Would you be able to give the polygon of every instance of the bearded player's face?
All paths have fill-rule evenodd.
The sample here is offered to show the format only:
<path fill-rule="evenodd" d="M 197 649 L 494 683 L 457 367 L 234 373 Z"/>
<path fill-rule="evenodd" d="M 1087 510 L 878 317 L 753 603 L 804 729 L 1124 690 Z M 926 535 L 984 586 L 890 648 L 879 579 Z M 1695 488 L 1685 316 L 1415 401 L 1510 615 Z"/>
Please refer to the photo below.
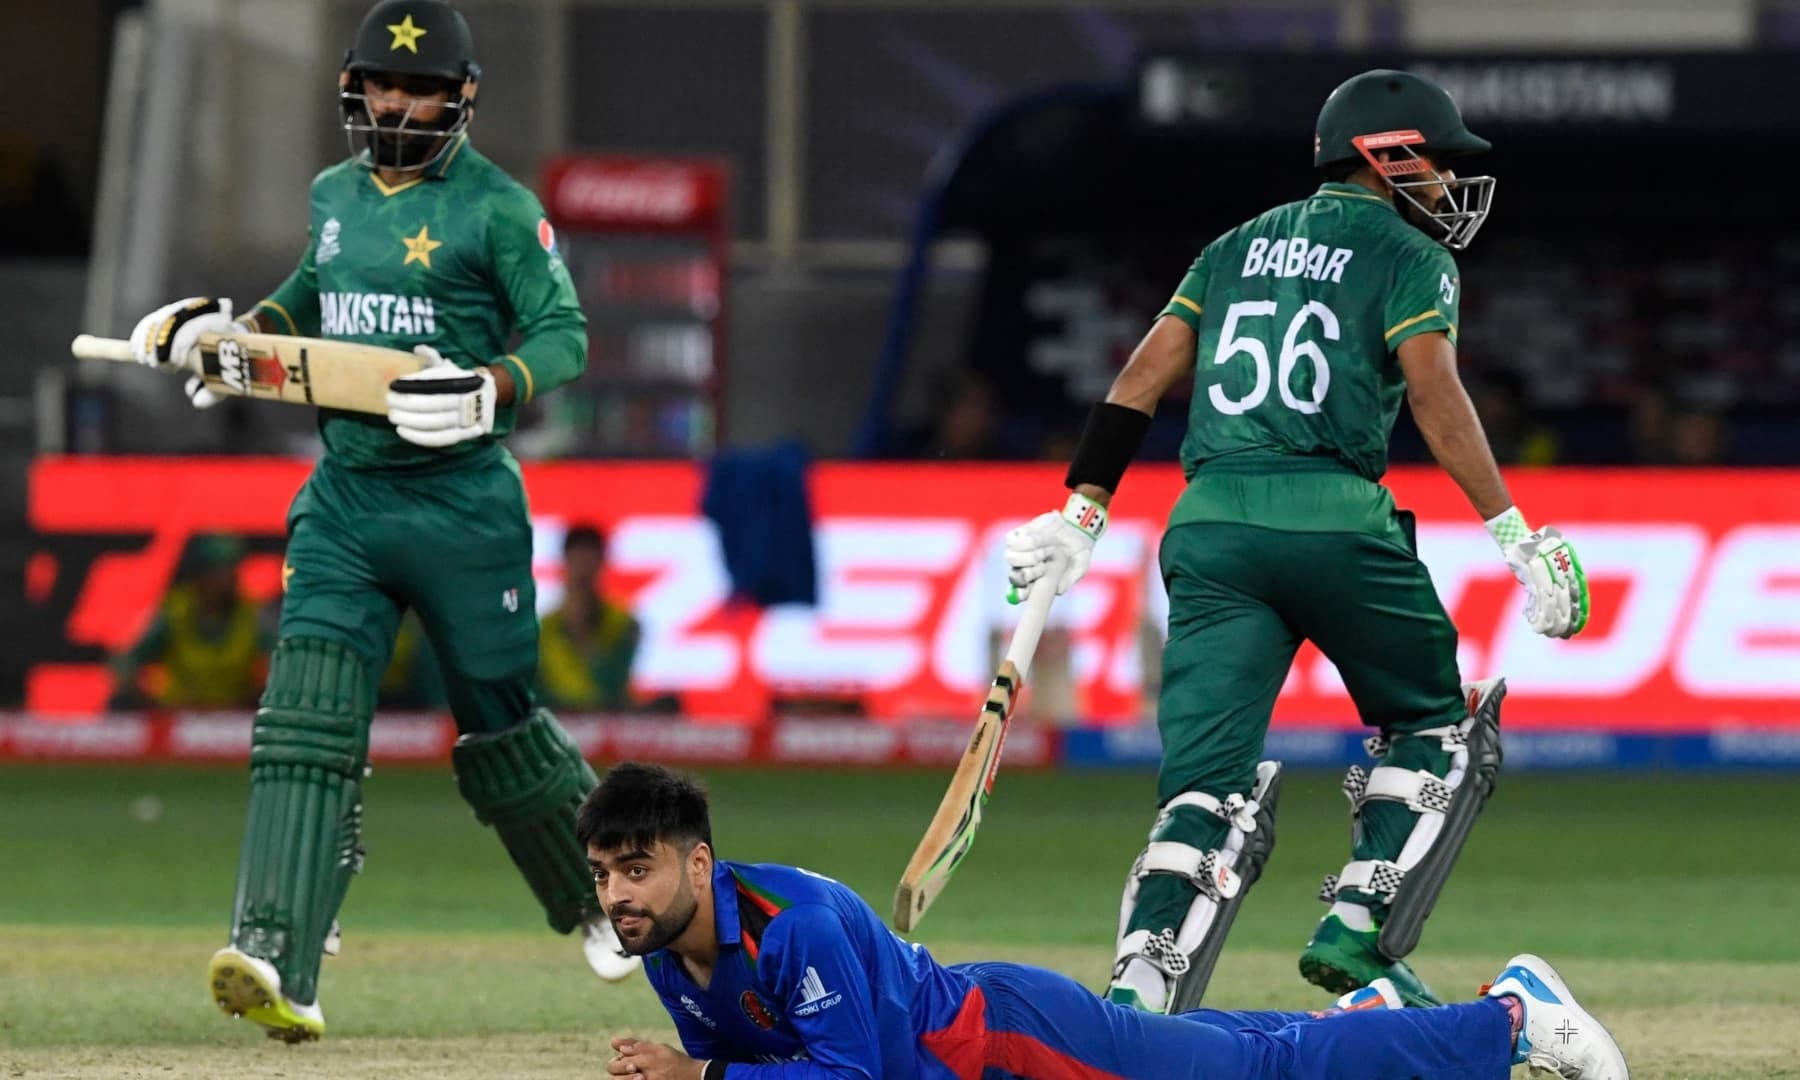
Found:
<path fill-rule="evenodd" d="M 1429 157 L 1421 155 L 1421 160 L 1431 171 L 1407 177 L 1408 184 L 1406 191 L 1411 199 L 1395 198 L 1396 206 L 1403 218 L 1416 227 L 1434 236 L 1442 232 L 1442 228 L 1430 219 L 1429 214 L 1442 212 L 1449 209 L 1449 189 L 1455 178 L 1454 170 L 1440 166 Z M 1433 182 L 1422 182 L 1432 178 L 1435 173 Z"/>
<path fill-rule="evenodd" d="M 1439 183 L 1414 189 L 1414 195 L 1422 203 L 1435 212 L 1444 209 L 1444 204 L 1449 198 L 1449 186 L 1455 179 L 1455 171 L 1447 167 L 1441 167 L 1427 156 L 1424 161 L 1437 175 Z"/>
<path fill-rule="evenodd" d="M 647 849 L 603 851 L 590 845 L 587 858 L 594 875 L 597 898 L 611 920 L 624 950 L 633 955 L 645 955 L 667 946 L 688 929 L 699 907 L 693 879 L 702 869 L 694 848 L 686 850 L 660 842 Z"/>

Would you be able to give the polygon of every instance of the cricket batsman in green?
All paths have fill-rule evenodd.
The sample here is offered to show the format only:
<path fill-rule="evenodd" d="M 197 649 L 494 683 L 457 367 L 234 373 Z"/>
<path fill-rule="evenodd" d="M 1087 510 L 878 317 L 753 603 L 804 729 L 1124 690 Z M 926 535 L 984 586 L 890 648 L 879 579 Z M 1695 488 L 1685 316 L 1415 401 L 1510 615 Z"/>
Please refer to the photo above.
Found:
<path fill-rule="evenodd" d="M 1382 484 L 1388 440 L 1403 396 L 1436 459 L 1463 490 L 1528 595 L 1524 614 L 1537 633 L 1564 638 L 1580 633 L 1590 615 L 1587 583 L 1573 547 L 1553 528 L 1533 529 L 1509 496 L 1455 365 L 1461 283 L 1452 252 L 1464 249 L 1489 214 L 1494 178 L 1457 176 L 1452 165 L 1491 146 L 1468 130 L 1450 95 L 1430 81 L 1405 71 L 1368 70 L 1331 93 L 1317 119 L 1314 160 L 1325 181 L 1310 197 L 1271 209 L 1208 244 L 1089 420 L 1068 473 L 1068 503 L 1008 533 L 1005 546 L 1015 598 L 1037 586 L 1065 591 L 1084 574 L 1119 482 L 1166 391 L 1188 373 L 1197 379 L 1181 456 L 1188 484 L 1172 510 L 1159 555 L 1170 611 L 1157 720 L 1163 746 L 1156 820 L 1124 891 L 1109 998 L 1156 1013 L 1196 1007 L 1234 916 L 1272 849 L 1280 763 L 1259 760 L 1275 701 L 1301 641 L 1312 640 L 1337 667 L 1370 737 L 1373 769 L 1351 768 L 1352 857 L 1321 894 L 1330 907 L 1299 959 L 1304 978 L 1337 994 L 1389 977 L 1410 1005 L 1438 1000 L 1404 962 L 1493 783 L 1501 758 L 1498 723 L 1504 680 L 1459 683 L 1455 630 L 1416 551 L 1413 521 Z M 1041 581 L 1057 554 L 1069 560 L 1059 580 Z"/>
<path fill-rule="evenodd" d="M 576 808 L 598 781 L 572 739 L 532 697 L 538 647 L 530 520 L 519 468 L 499 440 L 514 427 L 519 407 L 575 378 L 586 366 L 586 322 L 551 228 L 536 197 L 473 148 L 468 133 L 480 76 L 467 23 L 445 0 L 382 0 L 365 16 L 339 76 L 340 104 L 353 156 L 319 174 L 311 186 L 309 242 L 296 270 L 244 318 L 234 322 L 230 300 L 190 297 L 142 319 L 130 339 L 140 362 L 160 366 L 186 354 L 201 333 L 249 330 L 330 338 L 415 351 L 432 363 L 389 386 L 387 417 L 322 410 L 318 421 L 326 452 L 289 509 L 280 633 L 252 733 L 250 798 L 228 946 L 212 956 L 210 994 L 224 1012 L 248 1017 L 289 1042 L 320 1037 L 325 1027 L 317 993 L 322 954 L 336 951 L 336 914 L 364 857 L 359 832 L 374 697 L 405 609 L 416 610 L 443 667 L 458 735 L 452 754 L 456 782 L 479 820 L 492 826 L 558 933 L 582 928 L 588 961 L 604 979 L 622 979 L 636 968 L 598 905 L 574 824 Z M 188 393 L 199 408 L 217 401 L 204 386 L 190 381 Z"/>

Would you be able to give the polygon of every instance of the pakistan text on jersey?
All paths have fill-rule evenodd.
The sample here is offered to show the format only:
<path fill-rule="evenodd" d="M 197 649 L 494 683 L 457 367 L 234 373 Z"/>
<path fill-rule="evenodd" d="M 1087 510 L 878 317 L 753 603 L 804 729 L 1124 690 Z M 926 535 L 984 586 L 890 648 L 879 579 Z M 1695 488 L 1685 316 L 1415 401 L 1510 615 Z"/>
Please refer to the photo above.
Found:
<path fill-rule="evenodd" d="M 430 297 L 344 292 L 325 292 L 320 294 L 322 332 L 327 336 L 387 334 L 404 334 L 426 337 L 435 335 L 436 331 L 433 303 Z"/>
<path fill-rule="evenodd" d="M 1353 250 L 1309 243 L 1304 237 L 1270 239 L 1258 237 L 1252 240 L 1248 246 L 1241 277 L 1272 275 L 1278 277 L 1304 277 L 1317 281 L 1341 282 L 1343 271 L 1354 254 Z"/>

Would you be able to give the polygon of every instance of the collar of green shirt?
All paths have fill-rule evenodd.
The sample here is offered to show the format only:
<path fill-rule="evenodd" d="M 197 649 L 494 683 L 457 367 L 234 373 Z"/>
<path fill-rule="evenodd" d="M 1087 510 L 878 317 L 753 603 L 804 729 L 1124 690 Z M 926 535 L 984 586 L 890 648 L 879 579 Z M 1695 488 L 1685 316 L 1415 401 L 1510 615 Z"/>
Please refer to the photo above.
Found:
<path fill-rule="evenodd" d="M 1391 200 L 1359 184 L 1349 183 L 1328 182 L 1321 185 L 1313 197 L 1338 197 L 1365 201 L 1386 207 L 1388 210 L 1397 212 Z"/>

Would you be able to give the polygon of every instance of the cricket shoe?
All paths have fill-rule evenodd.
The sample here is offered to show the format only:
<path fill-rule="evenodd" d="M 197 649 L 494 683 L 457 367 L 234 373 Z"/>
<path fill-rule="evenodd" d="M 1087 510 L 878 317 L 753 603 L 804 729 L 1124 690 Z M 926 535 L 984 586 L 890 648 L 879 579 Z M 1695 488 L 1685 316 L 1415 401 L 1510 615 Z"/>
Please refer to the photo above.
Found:
<path fill-rule="evenodd" d="M 1312 1013 L 1317 1019 L 1349 1012 L 1384 1009 L 1400 1009 L 1405 1007 L 1405 1003 L 1391 979 L 1384 977 L 1374 980 L 1368 985 L 1341 995 L 1330 1008 Z"/>
<path fill-rule="evenodd" d="M 1345 994 L 1370 985 L 1380 979 L 1388 979 L 1407 1006 L 1428 1007 L 1443 1003 L 1404 961 L 1388 959 L 1377 948 L 1378 930 L 1360 931 L 1350 929 L 1335 915 L 1328 915 L 1320 924 L 1300 957 L 1299 970 L 1306 980 L 1332 993 Z"/>
<path fill-rule="evenodd" d="M 1522 1003 L 1523 1025 L 1516 1042 L 1512 1063 L 1529 1065 L 1531 1073 L 1550 1071 L 1568 1080 L 1628 1080 L 1629 1071 L 1621 1049 L 1607 1030 L 1575 1001 L 1561 977 L 1548 962 L 1533 954 L 1516 955 L 1485 991 L 1487 997 L 1513 996 Z"/>
<path fill-rule="evenodd" d="M 1166 1013 L 1166 994 L 1164 1003 L 1158 1004 L 1151 1001 L 1136 987 L 1116 983 L 1109 985 L 1105 999 L 1110 1003 L 1141 1012 Z"/>
<path fill-rule="evenodd" d="M 602 913 L 589 916 L 582 925 L 584 955 L 590 967 L 603 980 L 614 983 L 627 979 L 642 966 L 642 959 L 625 951 L 609 918 Z"/>
<path fill-rule="evenodd" d="M 269 1037 L 292 1043 L 322 1038 L 325 1030 L 321 1007 L 316 1003 L 304 1004 L 288 999 L 281 991 L 281 978 L 272 963 L 227 946 L 214 954 L 209 965 L 209 979 L 212 996 L 222 1011 L 232 1016 L 247 1018 L 264 1027 Z"/>

